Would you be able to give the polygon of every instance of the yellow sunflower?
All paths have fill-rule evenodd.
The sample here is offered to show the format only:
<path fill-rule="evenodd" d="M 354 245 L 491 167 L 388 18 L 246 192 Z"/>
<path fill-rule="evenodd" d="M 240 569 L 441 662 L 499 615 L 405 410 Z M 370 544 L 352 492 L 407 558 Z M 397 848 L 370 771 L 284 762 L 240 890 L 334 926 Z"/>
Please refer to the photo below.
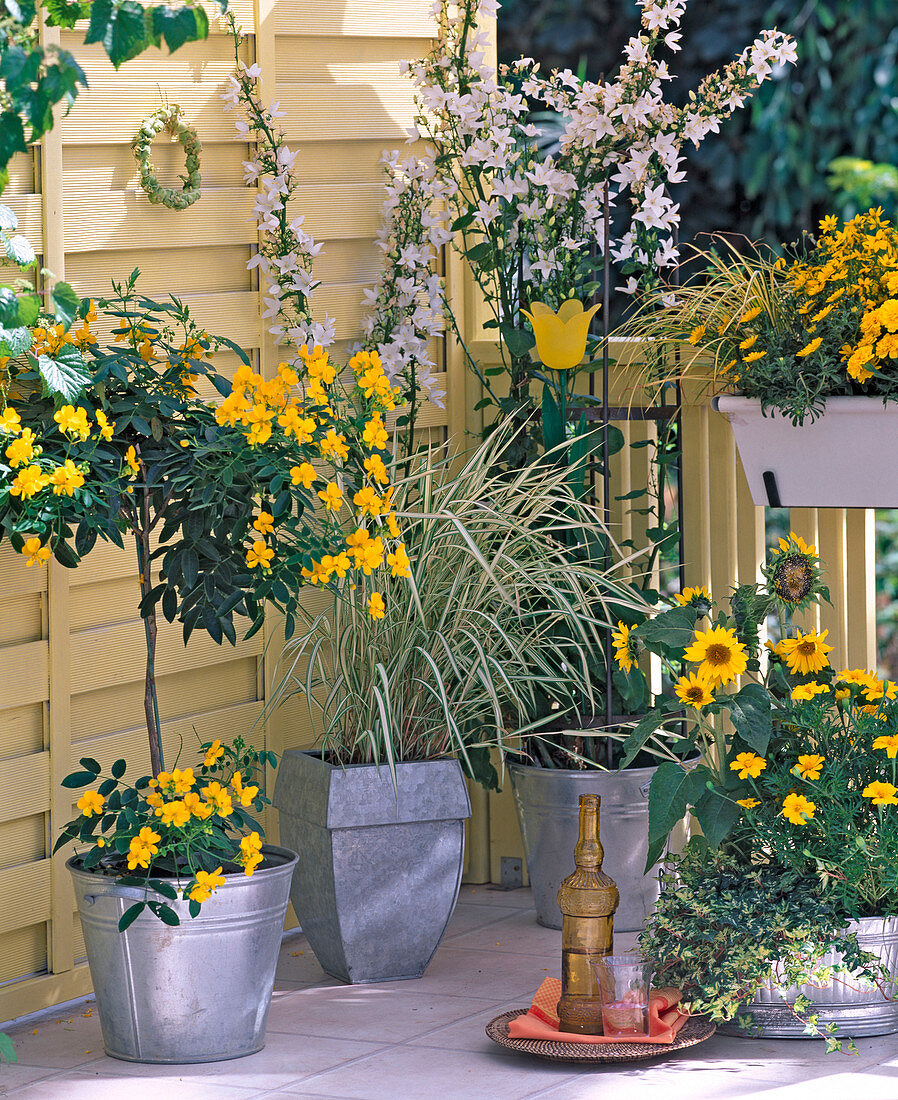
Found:
<path fill-rule="evenodd" d="M 619 620 L 617 631 L 612 634 L 612 639 L 615 652 L 614 656 L 619 668 L 623 671 L 628 672 L 634 667 L 635 647 L 635 639 L 631 641 L 630 634 L 633 628 Z"/>
<path fill-rule="evenodd" d="M 675 687 L 675 693 L 682 702 L 697 709 L 707 705 L 714 701 L 711 682 L 701 674 L 690 673 L 679 678 Z"/>
<path fill-rule="evenodd" d="M 734 630 L 720 626 L 713 626 L 704 631 L 696 631 L 692 643 L 685 651 L 684 656 L 687 661 L 699 663 L 698 675 L 707 678 L 713 686 L 724 685 L 730 682 L 745 671 L 747 664 L 747 655 L 745 647 L 738 639 Z"/>
<path fill-rule="evenodd" d="M 815 631 L 804 632 L 796 630 L 795 637 L 784 639 L 777 645 L 777 652 L 786 662 L 791 673 L 805 675 L 817 673 L 830 664 L 826 654 L 834 648 L 824 643 L 829 631 L 826 630 L 819 634 Z"/>

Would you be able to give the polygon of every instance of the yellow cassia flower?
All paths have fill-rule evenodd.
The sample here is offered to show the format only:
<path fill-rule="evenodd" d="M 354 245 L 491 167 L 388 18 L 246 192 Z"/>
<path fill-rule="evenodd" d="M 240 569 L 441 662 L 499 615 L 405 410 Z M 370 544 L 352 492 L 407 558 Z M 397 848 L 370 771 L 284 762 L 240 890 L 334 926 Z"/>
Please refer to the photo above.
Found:
<path fill-rule="evenodd" d="M 324 504 L 326 509 L 330 511 L 339 511 L 342 506 L 343 500 L 343 493 L 339 486 L 335 483 L 328 483 L 324 490 L 319 491 L 317 495 Z"/>
<path fill-rule="evenodd" d="M 898 735 L 881 735 L 876 738 L 873 743 L 873 749 L 884 749 L 890 759 L 895 759 L 898 752 Z"/>
<path fill-rule="evenodd" d="M 705 677 L 691 673 L 679 678 L 675 688 L 675 693 L 682 702 L 695 708 L 700 708 L 709 704 L 714 701 L 711 682 Z"/>
<path fill-rule="evenodd" d="M 747 664 L 747 653 L 743 644 L 739 642 L 733 629 L 715 626 L 705 631 L 696 631 L 692 643 L 685 651 L 684 656 L 687 661 L 699 663 L 698 673 L 709 679 L 713 686 L 725 685 L 745 671 Z"/>
<path fill-rule="evenodd" d="M 367 603 L 367 609 L 372 619 L 377 620 L 382 619 L 385 615 L 385 604 L 382 595 L 378 592 L 372 592 Z"/>
<path fill-rule="evenodd" d="M 42 565 L 50 559 L 51 555 L 51 549 L 49 545 L 42 546 L 40 537 L 36 536 L 31 536 L 25 540 L 21 552 L 27 559 L 26 563 L 26 567 L 30 567 L 36 564 Z"/>
<path fill-rule="evenodd" d="M 386 558 L 387 564 L 391 569 L 391 575 L 394 577 L 401 577 L 406 578 L 411 576 L 410 560 L 406 551 L 404 544 L 398 543 L 393 552 L 388 553 Z"/>
<path fill-rule="evenodd" d="M 809 780 L 814 781 L 820 778 L 823 763 L 826 761 L 822 755 L 816 754 L 799 755 L 795 769 L 803 780 Z"/>
<path fill-rule="evenodd" d="M 246 561 L 248 567 L 253 568 L 260 567 L 264 573 L 271 569 L 271 562 L 274 556 L 274 550 L 270 548 L 261 540 L 257 540 L 253 544 L 251 549 L 247 552 Z"/>
<path fill-rule="evenodd" d="M 301 485 L 304 489 L 310 489 L 317 476 L 314 468 L 308 461 L 301 464 L 290 469 L 292 485 L 296 486 Z"/>
<path fill-rule="evenodd" d="M 766 760 L 753 752 L 740 752 L 729 765 L 730 770 L 738 771 L 740 779 L 757 778 L 762 770 L 766 769 L 767 765 Z"/>
<path fill-rule="evenodd" d="M 865 787 L 862 793 L 863 796 L 871 799 L 873 805 L 898 805 L 898 789 L 893 784 L 880 781 L 873 781 Z"/>
<path fill-rule="evenodd" d="M 218 759 L 224 755 L 224 749 L 220 740 L 215 739 L 206 751 L 203 763 L 207 767 L 211 767 Z"/>
<path fill-rule="evenodd" d="M 262 535 L 271 534 L 274 530 L 274 518 L 272 514 L 266 511 L 262 510 L 254 520 L 252 526 Z"/>
<path fill-rule="evenodd" d="M 21 421 L 20 414 L 10 406 L 7 406 L 0 411 L 0 432 L 7 434 L 18 434 L 21 429 Z"/>
<path fill-rule="evenodd" d="M 531 302 L 531 311 L 520 310 L 530 321 L 536 341 L 537 354 L 546 367 L 560 371 L 568 370 L 578 365 L 584 357 L 590 322 L 593 316 L 600 307 L 595 305 L 584 311 L 583 303 L 576 299 L 567 299 L 556 312 L 543 302 Z"/>
<path fill-rule="evenodd" d="M 814 816 L 817 804 L 794 792 L 786 796 L 784 800 L 781 815 L 793 824 L 798 825 L 803 825 Z"/>
<path fill-rule="evenodd" d="M 155 810 L 155 816 L 160 817 L 164 825 L 172 825 L 176 827 L 180 827 L 188 823 L 191 814 L 189 809 L 182 800 L 176 800 L 165 803 L 160 807 Z"/>
<path fill-rule="evenodd" d="M 187 895 L 189 900 L 200 903 L 207 901 L 215 890 L 225 882 L 222 865 L 211 872 L 206 872 L 201 870 L 196 873 L 196 884 L 188 891 Z"/>
<path fill-rule="evenodd" d="M 102 811 L 106 800 L 97 792 L 88 789 L 79 799 L 76 804 L 83 816 L 89 818 L 95 814 L 99 815 Z"/>

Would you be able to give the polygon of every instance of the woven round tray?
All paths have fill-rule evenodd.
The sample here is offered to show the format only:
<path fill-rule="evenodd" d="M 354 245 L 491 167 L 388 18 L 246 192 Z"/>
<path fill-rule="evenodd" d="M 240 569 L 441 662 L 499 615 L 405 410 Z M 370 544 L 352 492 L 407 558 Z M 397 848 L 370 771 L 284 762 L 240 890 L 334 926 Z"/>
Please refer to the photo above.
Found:
<path fill-rule="evenodd" d="M 705 1018 L 697 1017 L 688 1019 L 671 1044 L 620 1043 L 592 1044 L 518 1038 L 509 1038 L 508 1027 L 510 1020 L 526 1013 L 527 1009 L 522 1008 L 505 1013 L 492 1020 L 486 1027 L 486 1034 L 494 1042 L 509 1049 L 554 1061 L 584 1063 L 620 1063 L 664 1057 L 676 1051 L 696 1045 L 711 1037 L 716 1030 L 716 1026 Z"/>

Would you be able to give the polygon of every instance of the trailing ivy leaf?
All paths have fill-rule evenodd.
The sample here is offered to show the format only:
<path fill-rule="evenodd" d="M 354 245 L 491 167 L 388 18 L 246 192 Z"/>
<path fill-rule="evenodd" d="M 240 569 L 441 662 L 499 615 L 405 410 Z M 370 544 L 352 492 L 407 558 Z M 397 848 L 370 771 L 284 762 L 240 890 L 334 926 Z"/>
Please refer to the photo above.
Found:
<path fill-rule="evenodd" d="M 37 368 L 49 392 L 62 397 L 69 402 L 75 401 L 92 380 L 91 373 L 77 348 L 72 345 L 67 345 L 59 350 L 55 359 L 42 354 L 37 360 Z"/>
<path fill-rule="evenodd" d="M 8 328 L 0 326 L 0 354 L 7 355 L 14 358 L 23 354 L 31 348 L 33 341 L 31 331 L 25 327 L 18 327 Z"/>
<path fill-rule="evenodd" d="M 71 286 L 65 282 L 57 282 L 51 292 L 55 317 L 65 325 L 67 329 L 75 321 L 80 305 L 80 299 Z"/>
<path fill-rule="evenodd" d="M 35 259 L 35 252 L 29 241 L 23 235 L 16 235 L 5 240 L 5 250 L 8 258 L 18 265 L 26 267 L 32 264 Z"/>
<path fill-rule="evenodd" d="M 123 914 L 118 923 L 118 928 L 119 932 L 123 932 L 136 920 L 146 907 L 146 902 L 137 902 L 126 910 Z"/>
<path fill-rule="evenodd" d="M 92 0 L 89 29 L 84 40 L 86 44 L 99 43 L 103 45 L 113 65 L 117 69 L 125 62 L 140 54 L 148 45 L 144 7 L 135 0 Z"/>

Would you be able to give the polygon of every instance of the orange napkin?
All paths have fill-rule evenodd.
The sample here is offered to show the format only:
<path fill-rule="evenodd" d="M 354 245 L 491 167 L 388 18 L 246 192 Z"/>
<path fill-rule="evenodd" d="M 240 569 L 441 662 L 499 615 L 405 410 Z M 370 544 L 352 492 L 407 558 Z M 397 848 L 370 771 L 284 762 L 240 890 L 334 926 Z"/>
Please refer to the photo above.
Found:
<path fill-rule="evenodd" d="M 682 994 L 677 990 L 669 988 L 651 991 L 649 999 L 649 1024 L 650 1034 L 646 1036 L 608 1037 L 600 1035 L 585 1035 L 560 1032 L 557 1005 L 562 993 L 561 981 L 557 978 L 547 977 L 536 992 L 531 1007 L 526 1014 L 517 1017 L 509 1022 L 509 1036 L 515 1038 L 550 1040 L 581 1043 L 646 1043 L 671 1044 L 689 1015 L 676 1007 Z"/>

